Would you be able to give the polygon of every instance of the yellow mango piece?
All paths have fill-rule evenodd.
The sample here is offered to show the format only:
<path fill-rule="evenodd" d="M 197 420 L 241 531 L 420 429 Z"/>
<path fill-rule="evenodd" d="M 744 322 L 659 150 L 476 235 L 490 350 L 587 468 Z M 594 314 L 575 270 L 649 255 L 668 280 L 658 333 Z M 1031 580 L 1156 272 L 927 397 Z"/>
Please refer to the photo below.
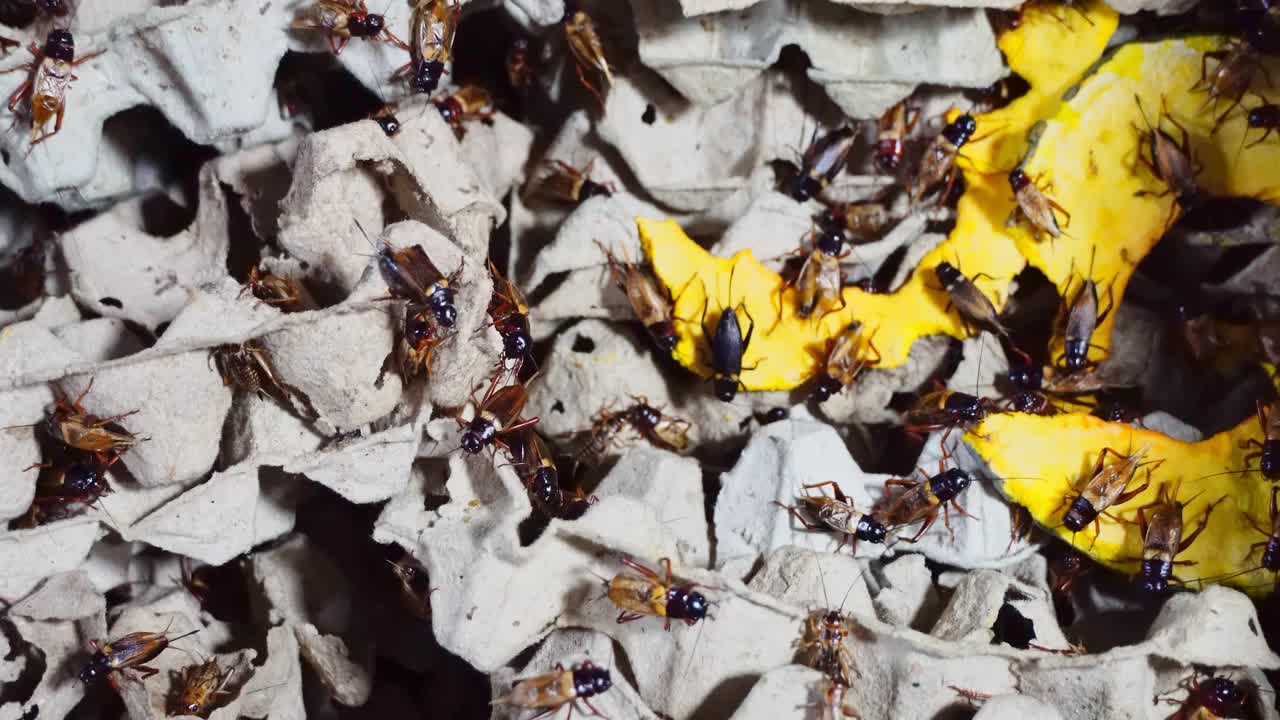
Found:
<path fill-rule="evenodd" d="M 990 416 L 964 438 L 1000 480 L 1002 494 L 1028 510 L 1037 523 L 1106 567 L 1136 575 L 1144 544 L 1137 521 L 1137 509 L 1156 500 L 1162 486 L 1180 482 L 1177 499 L 1185 504 L 1183 512 L 1184 539 L 1197 527 L 1209 504 L 1225 497 L 1210 514 L 1205 531 L 1175 559 L 1196 564 L 1174 564 L 1173 577 L 1185 582 L 1207 579 L 1240 588 L 1257 595 L 1271 592 L 1275 575 L 1259 568 L 1261 548 L 1250 547 L 1266 538 L 1253 524 L 1269 529 L 1271 484 L 1257 471 L 1258 458 L 1245 459 L 1258 448 L 1241 444 L 1263 438 L 1259 422 L 1252 416 L 1237 426 L 1199 442 L 1185 443 L 1156 432 L 1081 414 L 1048 416 L 1009 413 Z M 1141 494 L 1106 512 L 1126 523 L 1099 516 L 1100 534 L 1091 525 L 1075 535 L 1061 525 L 1067 503 L 1082 489 L 1101 450 L 1106 447 L 1123 454 L 1150 444 L 1143 461 L 1164 460 L 1150 472 L 1150 486 Z M 1147 477 L 1147 467 L 1140 469 L 1128 488 L 1135 491 Z"/>
<path fill-rule="evenodd" d="M 712 377 L 710 341 L 703 341 L 702 323 L 713 334 L 723 312 L 733 308 L 737 315 L 741 334 L 752 333 L 742 358 L 742 381 L 749 390 L 787 389 L 801 384 L 814 373 L 818 359 L 802 351 L 809 337 L 798 334 L 796 324 L 777 323 L 776 299 L 783 283 L 781 277 L 764 266 L 748 251 L 742 251 L 729 258 L 714 257 L 691 240 L 674 221 L 636 218 L 643 250 L 652 262 L 656 275 L 667 287 L 675 300 L 674 313 L 679 341 L 673 354 L 680 363 L 702 377 Z"/>
<path fill-rule="evenodd" d="M 1047 194 L 1071 213 L 1066 238 L 1037 240 L 1023 228 L 1016 228 L 1014 238 L 1020 253 L 1062 291 L 1076 294 L 1094 256 L 1092 274 L 1106 306 L 1108 289 L 1111 302 L 1118 306 L 1134 269 L 1158 241 L 1178 213 L 1173 194 L 1157 197 L 1168 188 L 1139 159 L 1139 131 L 1158 124 L 1179 143 L 1183 140 L 1179 125 L 1187 130 L 1193 156 L 1203 167 L 1196 180 L 1211 195 L 1249 196 L 1268 201 L 1280 200 L 1280 143 L 1270 141 L 1241 152 L 1247 127 L 1242 109 L 1214 132 L 1214 115 L 1203 91 L 1190 91 L 1200 78 L 1203 53 L 1224 47 L 1222 37 L 1191 37 L 1151 43 L 1132 43 L 1119 48 L 1074 89 L 1073 95 L 1045 122 L 1023 169 L 1042 186 L 1053 183 Z M 1101 323 L 1093 338 L 1095 359 L 1106 355 L 1114 312 Z M 1252 90 L 1276 98 L 1259 81 Z M 1218 115 L 1230 102 L 1222 101 Z M 1210 72 L 1217 62 L 1209 58 Z M 1052 350 L 1060 353 L 1060 341 Z M 1147 149 L 1140 150 L 1150 160 Z"/>
<path fill-rule="evenodd" d="M 1030 91 L 1004 108 L 976 117 L 978 131 L 960 150 L 957 161 L 967 188 L 957 205 L 956 225 L 949 238 L 924 257 L 903 287 L 886 296 L 845 288 L 841 306 L 807 319 L 796 316 L 796 290 L 745 254 L 729 260 L 712 258 L 674 226 L 638 219 L 643 242 L 658 276 L 674 295 L 690 285 L 713 287 L 708 329 L 723 308 L 743 300 L 759 326 L 744 361 L 743 385 L 747 390 L 789 389 L 805 382 L 821 366 L 831 338 L 856 321 L 872 332 L 882 368 L 902 366 L 915 340 L 934 333 L 964 338 L 968 331 L 936 280 L 935 269 L 943 261 L 958 267 L 1002 310 L 1012 278 L 1029 262 L 1041 270 L 1065 298 L 1074 299 L 1087 275 L 1097 283 L 1102 309 L 1118 307 L 1133 271 L 1177 215 L 1173 196 L 1141 161 L 1139 128 L 1147 127 L 1135 96 L 1140 98 L 1150 123 L 1181 139 L 1179 126 L 1187 128 L 1192 153 L 1205 166 L 1197 179 L 1208 193 L 1280 200 L 1280 140 L 1241 151 L 1248 128 L 1241 111 L 1213 132 L 1214 115 L 1205 108 L 1205 93 L 1193 92 L 1205 53 L 1223 48 L 1223 38 L 1197 37 L 1127 45 L 1098 61 L 1118 22 L 1117 15 L 1096 0 L 1072 9 L 1035 4 L 1024 9 L 1020 27 L 1000 37 L 1011 68 L 1030 82 Z M 1037 232 L 1019 215 L 1007 174 L 1018 165 L 1061 210 L 1056 217 L 1065 235 L 1054 239 Z M 709 347 L 702 339 L 702 292 L 700 288 L 677 301 L 679 344 L 674 356 L 684 365 L 707 377 Z M 1092 339 L 1091 358 L 1106 356 L 1115 312 L 1107 312 Z M 731 299 L 726 276 L 735 268 L 753 279 L 736 281 Z M 1051 357 L 1061 356 L 1061 339 L 1054 338 Z"/>
<path fill-rule="evenodd" d="M 642 245 L 658 277 L 675 297 L 676 330 L 680 338 L 673 357 L 702 377 L 711 377 L 709 344 L 703 340 L 702 325 L 704 302 L 707 297 L 706 328 L 713 334 L 721 311 L 742 303 L 757 326 L 743 359 L 742 383 L 749 390 L 782 390 L 797 387 L 811 378 L 826 359 L 827 342 L 856 319 L 875 331 L 874 342 L 885 358 L 883 366 L 902 365 L 912 341 L 939 332 L 963 338 L 965 331 L 955 312 L 943 312 L 949 300 L 934 277 L 917 275 L 894 295 L 869 294 L 849 287 L 842 294 L 846 307 L 823 315 L 819 310 L 807 319 L 796 315 L 795 287 L 783 288 L 782 277 L 766 268 L 745 249 L 728 259 L 712 256 L 686 236 L 677 223 L 637 218 Z M 1000 243 L 984 249 L 984 272 L 1002 272 L 1004 284 L 1025 263 L 1010 243 Z M 945 245 L 962 256 L 979 257 L 977 240 Z M 999 287 L 999 280 L 978 279 L 979 288 Z M 739 313 L 739 323 L 744 336 L 750 324 L 745 313 Z M 957 263 L 955 255 L 939 257 L 936 250 L 929 257 Z"/>
<path fill-rule="evenodd" d="M 703 377 L 710 377 L 710 346 L 703 341 L 702 322 L 705 299 L 707 328 L 713 332 L 722 310 L 742 302 L 757 326 L 743 359 L 742 385 L 749 390 L 792 389 L 810 379 L 825 360 L 829 341 L 856 319 L 875 332 L 874 342 L 882 357 L 880 367 L 898 367 L 905 363 L 912 344 L 921 337 L 936 334 L 966 337 L 966 330 L 932 271 L 943 260 L 958 267 L 1001 308 L 1010 282 L 1026 263 L 1003 228 L 1010 195 L 1004 176 L 965 171 L 969 188 L 959 202 L 957 225 L 949 238 L 926 256 L 910 279 L 892 295 L 871 294 L 852 287 L 842 291 L 844 307 L 824 315 L 819 311 L 808 319 L 796 316 L 795 291 L 745 251 L 729 259 L 713 257 L 691 240 L 674 222 L 636 218 L 643 247 L 657 275 L 676 299 L 677 331 L 681 339 L 673 355 L 683 365 Z M 1057 104 L 1057 96 L 1079 78 L 1100 55 L 1117 23 L 1117 16 L 1099 0 L 1081 5 L 1093 24 L 1072 11 L 1063 20 L 1045 10 L 1027 9 L 1021 27 L 1001 37 L 1012 69 L 1039 86 L 1001 110 L 979 117 L 976 137 L 962 149 L 960 167 L 989 168 L 1007 155 L 1009 167 L 1026 150 L 1025 131 Z M 1005 210 L 992 214 L 990 206 L 1004 204 Z M 739 319 L 744 335 L 748 325 L 745 314 Z"/>
<path fill-rule="evenodd" d="M 1009 171 L 1026 151 L 1026 133 L 1035 123 L 1056 111 L 1063 96 L 1100 57 L 1117 26 L 1119 15 L 1099 0 L 1077 4 L 1081 12 L 1049 3 L 1028 3 L 1022 10 L 1020 27 L 1000 35 L 997 45 L 1005 55 L 1011 71 L 1025 79 L 1030 87 L 1027 93 L 1004 108 L 978 116 L 979 136 L 991 128 L 1000 130 L 988 141 L 967 146 L 963 154 L 989 169 Z M 1007 189 L 1007 179 L 1000 173 L 984 176 Z M 966 181 L 983 181 L 982 173 L 966 173 Z"/>

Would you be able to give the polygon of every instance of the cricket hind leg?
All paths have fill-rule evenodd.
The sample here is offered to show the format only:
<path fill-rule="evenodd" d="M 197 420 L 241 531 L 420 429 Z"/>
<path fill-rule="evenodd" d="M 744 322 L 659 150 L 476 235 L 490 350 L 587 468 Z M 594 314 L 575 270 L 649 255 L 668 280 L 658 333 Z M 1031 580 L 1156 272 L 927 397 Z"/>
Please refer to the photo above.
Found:
<path fill-rule="evenodd" d="M 928 515 L 918 532 L 912 537 L 908 539 L 904 539 L 904 541 L 913 543 L 918 542 L 925 532 L 936 522 L 937 515 L 936 508 L 935 511 Z"/>
<path fill-rule="evenodd" d="M 593 84 L 587 80 L 583 71 L 582 65 L 576 62 L 574 62 L 579 80 L 592 94 L 599 103 L 602 109 L 605 108 L 605 101 L 603 97 Z"/>

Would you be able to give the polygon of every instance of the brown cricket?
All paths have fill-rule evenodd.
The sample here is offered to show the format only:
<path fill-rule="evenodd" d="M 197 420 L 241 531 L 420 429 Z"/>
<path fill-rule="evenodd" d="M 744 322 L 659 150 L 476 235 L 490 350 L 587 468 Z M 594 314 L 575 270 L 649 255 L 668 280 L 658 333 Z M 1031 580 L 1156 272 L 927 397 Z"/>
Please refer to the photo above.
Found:
<path fill-rule="evenodd" d="M 599 73 L 604 80 L 606 93 L 614 81 L 611 68 L 605 54 L 603 45 L 592 18 L 582 10 L 574 8 L 576 3 L 566 2 L 564 27 L 566 42 L 573 56 L 578 77 L 581 82 L 596 98 L 603 109 L 605 104 L 604 95 L 586 78 L 585 69 L 590 69 Z"/>
<path fill-rule="evenodd" d="M 661 287 L 655 278 L 635 263 L 628 261 L 619 263 L 614 255 L 604 244 L 597 240 L 597 244 L 606 257 L 613 281 L 625 295 L 635 315 L 645 327 L 656 346 L 661 350 L 668 353 L 674 350 L 678 340 L 675 329 L 673 303 L 670 297 Z"/>

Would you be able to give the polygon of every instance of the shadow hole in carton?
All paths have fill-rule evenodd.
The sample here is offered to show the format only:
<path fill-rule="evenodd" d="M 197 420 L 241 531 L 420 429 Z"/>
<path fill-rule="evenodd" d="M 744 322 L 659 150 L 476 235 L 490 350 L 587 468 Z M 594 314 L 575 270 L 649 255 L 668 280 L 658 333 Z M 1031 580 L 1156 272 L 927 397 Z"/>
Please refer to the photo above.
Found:
<path fill-rule="evenodd" d="M 508 667 L 515 668 L 523 668 L 529 664 L 534 658 L 546 639 L 544 638 L 526 648 L 513 657 L 507 664 Z M 524 677 L 518 671 L 516 677 Z"/>
<path fill-rule="evenodd" d="M 140 207 L 142 230 L 147 234 L 159 237 L 173 237 L 188 227 L 195 218 L 195 207 L 186 208 L 177 204 L 166 195 L 155 193 L 142 200 Z"/>
<path fill-rule="evenodd" d="M 242 205 L 242 196 L 226 183 L 221 183 L 221 189 L 226 199 L 227 220 L 229 243 L 226 261 L 227 273 L 238 282 L 243 283 L 247 281 L 251 269 L 257 266 L 264 243 L 256 234 L 251 218 Z"/>
<path fill-rule="evenodd" d="M 103 594 L 107 612 L 109 613 L 114 609 L 120 606 L 133 601 L 136 593 L 135 588 L 141 585 L 139 581 L 125 581 L 105 590 Z"/>
<path fill-rule="evenodd" d="M 139 105 L 116 113 L 104 121 L 102 133 L 104 142 L 116 155 L 129 158 L 132 171 L 149 179 L 138 188 L 143 193 L 153 193 L 142 201 L 141 210 L 144 231 L 155 236 L 169 237 L 188 227 L 195 218 L 199 199 L 199 171 L 205 162 L 219 156 L 214 148 L 197 144 L 189 140 L 155 106 Z M 175 187 L 177 192 L 170 198 Z"/>
<path fill-rule="evenodd" d="M 540 537 L 549 525 L 550 517 L 543 512 L 536 510 L 518 524 L 518 537 L 521 547 L 529 547 Z"/>
<path fill-rule="evenodd" d="M 275 84 L 280 100 L 282 114 L 293 116 L 305 114 L 310 118 L 313 130 L 321 131 L 366 118 L 384 105 L 384 100 L 376 91 L 368 89 L 329 52 L 315 53 L 287 51 L 276 70 Z M 389 66 L 385 68 L 385 75 L 390 76 L 396 69 Z M 374 73 L 383 74 L 384 68 L 372 67 Z"/>
<path fill-rule="evenodd" d="M 1272 246 L 1262 245 L 1238 245 L 1225 248 L 1218 260 L 1209 267 L 1202 281 L 1213 286 L 1230 280 L 1248 267 Z"/>
<path fill-rule="evenodd" d="M 932 720 L 968 720 L 976 716 L 977 712 L 977 708 L 966 701 L 961 700 L 943 709 L 933 716 Z"/>
<path fill-rule="evenodd" d="M 780 50 L 777 59 L 770 68 L 786 72 L 792 72 L 803 73 L 813 66 L 806 52 L 798 44 L 792 43 L 783 46 Z"/>
<path fill-rule="evenodd" d="M 419 470 L 423 479 L 424 511 L 434 511 L 448 503 L 450 498 L 447 488 L 450 470 L 447 458 L 418 458 L 414 463 Z"/>
<path fill-rule="evenodd" d="M 516 104 L 520 92 L 510 86 L 507 70 L 507 55 L 517 36 L 525 36 L 525 32 L 504 9 L 494 8 L 467 12 L 459 21 L 455 37 L 451 71 L 453 83 L 458 86 L 471 83 L 479 84 L 492 92 L 497 103 L 505 109 L 520 109 L 506 106 Z M 535 54 L 535 47 L 530 47 L 531 62 Z"/>
<path fill-rule="evenodd" d="M 536 305 L 551 294 L 566 282 L 569 276 L 569 272 L 558 272 L 550 274 L 536 287 L 531 289 L 526 293 L 527 298 L 531 305 Z M 546 244 L 549 244 L 553 238 L 548 237 Z M 517 270 L 517 272 L 523 273 L 524 269 L 522 268 Z M 540 248 L 546 245 L 539 245 Z"/>
<path fill-rule="evenodd" d="M 35 2 L 24 3 L 20 2 L 5 2 L 0 4 L 0 24 L 15 28 L 24 28 L 32 24 L 36 20 L 38 9 Z"/>
<path fill-rule="evenodd" d="M 396 223 L 411 219 L 418 220 L 449 237 L 448 224 L 433 207 L 425 205 L 418 200 L 416 179 L 401 165 L 393 163 L 390 172 L 385 172 L 378 164 L 362 162 L 357 166 L 384 187 L 381 210 L 383 218 L 382 229 Z"/>
<path fill-rule="evenodd" d="M 890 253 L 870 277 L 870 286 L 876 292 L 887 293 L 896 292 L 900 286 L 893 286 L 893 281 L 906 256 L 907 246 L 904 244 Z"/>
<path fill-rule="evenodd" d="M 722 468 L 729 468 L 736 464 L 738 457 L 741 453 L 740 449 L 736 452 L 730 452 L 723 456 L 725 461 L 719 468 L 707 463 L 700 463 L 700 470 L 704 500 L 703 506 L 704 518 L 707 522 L 707 532 L 710 542 L 712 564 L 715 560 L 716 550 L 714 522 L 715 504 L 722 486 Z"/>
<path fill-rule="evenodd" d="M 105 359 L 113 360 L 129 356 L 143 349 L 153 347 L 161 335 L 170 325 L 169 321 L 162 322 L 153 329 L 131 320 L 123 319 L 122 322 L 130 333 L 119 336 L 111 347 L 107 349 Z"/>
<path fill-rule="evenodd" d="M 744 584 L 750 584 L 758 574 L 765 566 L 765 555 L 760 555 L 753 561 L 752 565 L 741 579 Z"/>
<path fill-rule="evenodd" d="M 150 348 L 155 344 L 163 330 L 167 328 L 169 323 L 165 322 L 153 329 L 133 320 L 123 318 L 119 320 L 129 332 L 118 337 L 116 341 L 106 352 L 105 359 L 112 360 L 128 356 L 142 349 Z M 133 344 L 136 340 L 137 346 Z"/>
<path fill-rule="evenodd" d="M 1061 300 L 1057 287 L 1049 281 L 1042 271 L 1028 264 L 1026 268 L 1015 276 L 1016 290 L 1008 300 L 1014 312 L 1008 317 L 1008 325 L 1015 346 L 1032 354 L 1033 360 L 1047 364 L 1047 348 L 1054 330 L 1053 324 L 1043 322 L 1043 318 L 1059 311 Z M 1070 290 L 1073 300 L 1082 282 L 1079 276 L 1089 272 L 1087 267 L 1078 269 Z M 1100 278 L 1095 278 L 1095 282 L 1101 282 Z M 1100 302 L 1105 303 L 1105 299 L 1100 298 Z"/>
<path fill-rule="evenodd" d="M 9 652 L 4 658 L 6 663 L 14 661 L 22 655 L 26 661 L 21 672 L 11 681 L 0 686 L 0 705 L 11 702 L 22 703 L 30 699 L 44 674 L 46 669 L 46 661 L 44 653 L 40 648 L 25 641 L 12 621 L 7 618 L 0 618 L 0 635 L 4 636 L 9 646 Z"/>
<path fill-rule="evenodd" d="M 1191 210 L 1184 213 L 1176 223 L 1179 229 L 1204 232 L 1222 232 L 1239 228 L 1251 221 L 1256 213 L 1273 213 L 1262 201 L 1247 197 L 1209 197 Z"/>
<path fill-rule="evenodd" d="M 1017 649 L 1029 649 L 1031 642 L 1036 639 L 1036 635 L 1033 621 L 1021 614 L 1016 607 L 1010 604 L 1007 592 L 1005 601 L 1000 608 L 996 619 L 991 628 L 993 635 L 991 645 L 1006 644 Z"/>
<path fill-rule="evenodd" d="M 758 679 L 759 675 L 747 675 L 743 674 L 726 678 L 708 693 L 704 701 L 690 716 L 695 717 L 723 716 L 728 717 L 736 711 Z M 688 672 L 698 665 L 698 658 L 695 655 L 678 660 L 685 666 L 684 674 Z M 696 653 L 696 648 L 690 652 Z"/>
<path fill-rule="evenodd" d="M 113 689 L 109 683 L 104 681 L 90 684 L 85 690 L 85 695 L 81 700 L 66 717 L 71 719 L 107 717 L 118 718 L 127 717 L 127 712 L 121 694 Z M 78 672 L 78 668 L 69 667 L 67 669 L 68 673 Z"/>

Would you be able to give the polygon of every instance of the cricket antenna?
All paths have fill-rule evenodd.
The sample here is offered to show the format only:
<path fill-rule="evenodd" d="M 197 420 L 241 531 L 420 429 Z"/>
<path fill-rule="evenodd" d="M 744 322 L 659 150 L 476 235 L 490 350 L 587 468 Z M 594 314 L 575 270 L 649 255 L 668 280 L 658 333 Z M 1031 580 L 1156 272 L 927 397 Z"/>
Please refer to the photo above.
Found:
<path fill-rule="evenodd" d="M 980 397 L 981 372 L 982 360 L 986 342 L 981 331 L 978 336 L 979 346 L 979 351 L 977 361 L 977 367 L 975 373 L 975 388 L 974 397 Z"/>
<path fill-rule="evenodd" d="M 65 26 L 62 28 L 69 30 L 78 16 L 80 8 L 80 3 L 87 0 L 68 0 L 68 3 L 71 4 L 71 11 L 69 15 L 64 15 L 65 19 Z M 54 23 L 57 27 L 57 16 L 56 14 Z"/>
<path fill-rule="evenodd" d="M 825 584 L 825 575 L 822 571 L 819 558 L 815 550 L 814 554 L 815 564 L 817 567 L 820 581 L 823 592 L 825 606 L 829 608 L 830 604 L 829 597 L 827 593 L 827 588 Z"/>
<path fill-rule="evenodd" d="M 105 513 L 118 533 L 121 526 L 117 520 L 112 516 L 103 503 L 100 496 L 95 499 L 93 504 L 95 505 Z"/>
<path fill-rule="evenodd" d="M 284 682 L 275 684 L 263 687 L 248 691 L 243 694 L 247 695 L 274 689 L 289 684 L 288 679 Z"/>
<path fill-rule="evenodd" d="M 197 627 L 197 628 L 170 639 L 167 640 L 171 645 L 178 640 L 186 638 L 199 632 L 201 628 Z M 173 623 L 171 618 L 170 625 Z M 167 626 L 165 631 L 167 634 Z M 185 653 L 189 651 L 184 650 Z"/>
<path fill-rule="evenodd" d="M 378 248 L 367 233 L 359 221 L 359 220 L 353 217 L 352 221 L 370 246 L 376 251 Z"/>
<path fill-rule="evenodd" d="M 193 652 L 181 647 L 172 644 L 173 640 L 180 639 L 199 631 L 197 629 L 176 638 L 170 641 L 169 647 L 182 652 L 197 661 L 204 662 L 204 658 Z"/>
<path fill-rule="evenodd" d="M 362 43 L 362 47 L 367 50 L 365 57 L 365 63 L 370 73 L 370 78 L 372 89 L 380 104 L 379 111 L 392 105 L 382 89 L 382 79 L 385 75 L 387 69 L 383 63 L 375 63 L 375 55 L 382 58 L 381 43 Z M 383 10 L 381 14 L 385 21 L 386 14 L 394 0 L 388 0 L 387 6 Z M 384 33 L 390 33 L 390 28 L 386 26 Z M 382 36 L 383 32 L 379 32 L 378 37 Z"/>
<path fill-rule="evenodd" d="M 696 636 L 694 645 L 690 652 L 689 659 L 682 674 L 687 676 L 690 668 L 696 656 L 696 649 L 699 645 L 702 633 L 704 630 L 707 623 L 705 620 L 699 624 L 699 628 Z"/>
<path fill-rule="evenodd" d="M 866 570 L 864 569 L 860 571 L 857 577 L 851 582 L 844 595 L 838 609 L 842 614 L 847 599 L 851 593 L 852 589 L 856 584 L 858 580 L 864 578 Z"/>

